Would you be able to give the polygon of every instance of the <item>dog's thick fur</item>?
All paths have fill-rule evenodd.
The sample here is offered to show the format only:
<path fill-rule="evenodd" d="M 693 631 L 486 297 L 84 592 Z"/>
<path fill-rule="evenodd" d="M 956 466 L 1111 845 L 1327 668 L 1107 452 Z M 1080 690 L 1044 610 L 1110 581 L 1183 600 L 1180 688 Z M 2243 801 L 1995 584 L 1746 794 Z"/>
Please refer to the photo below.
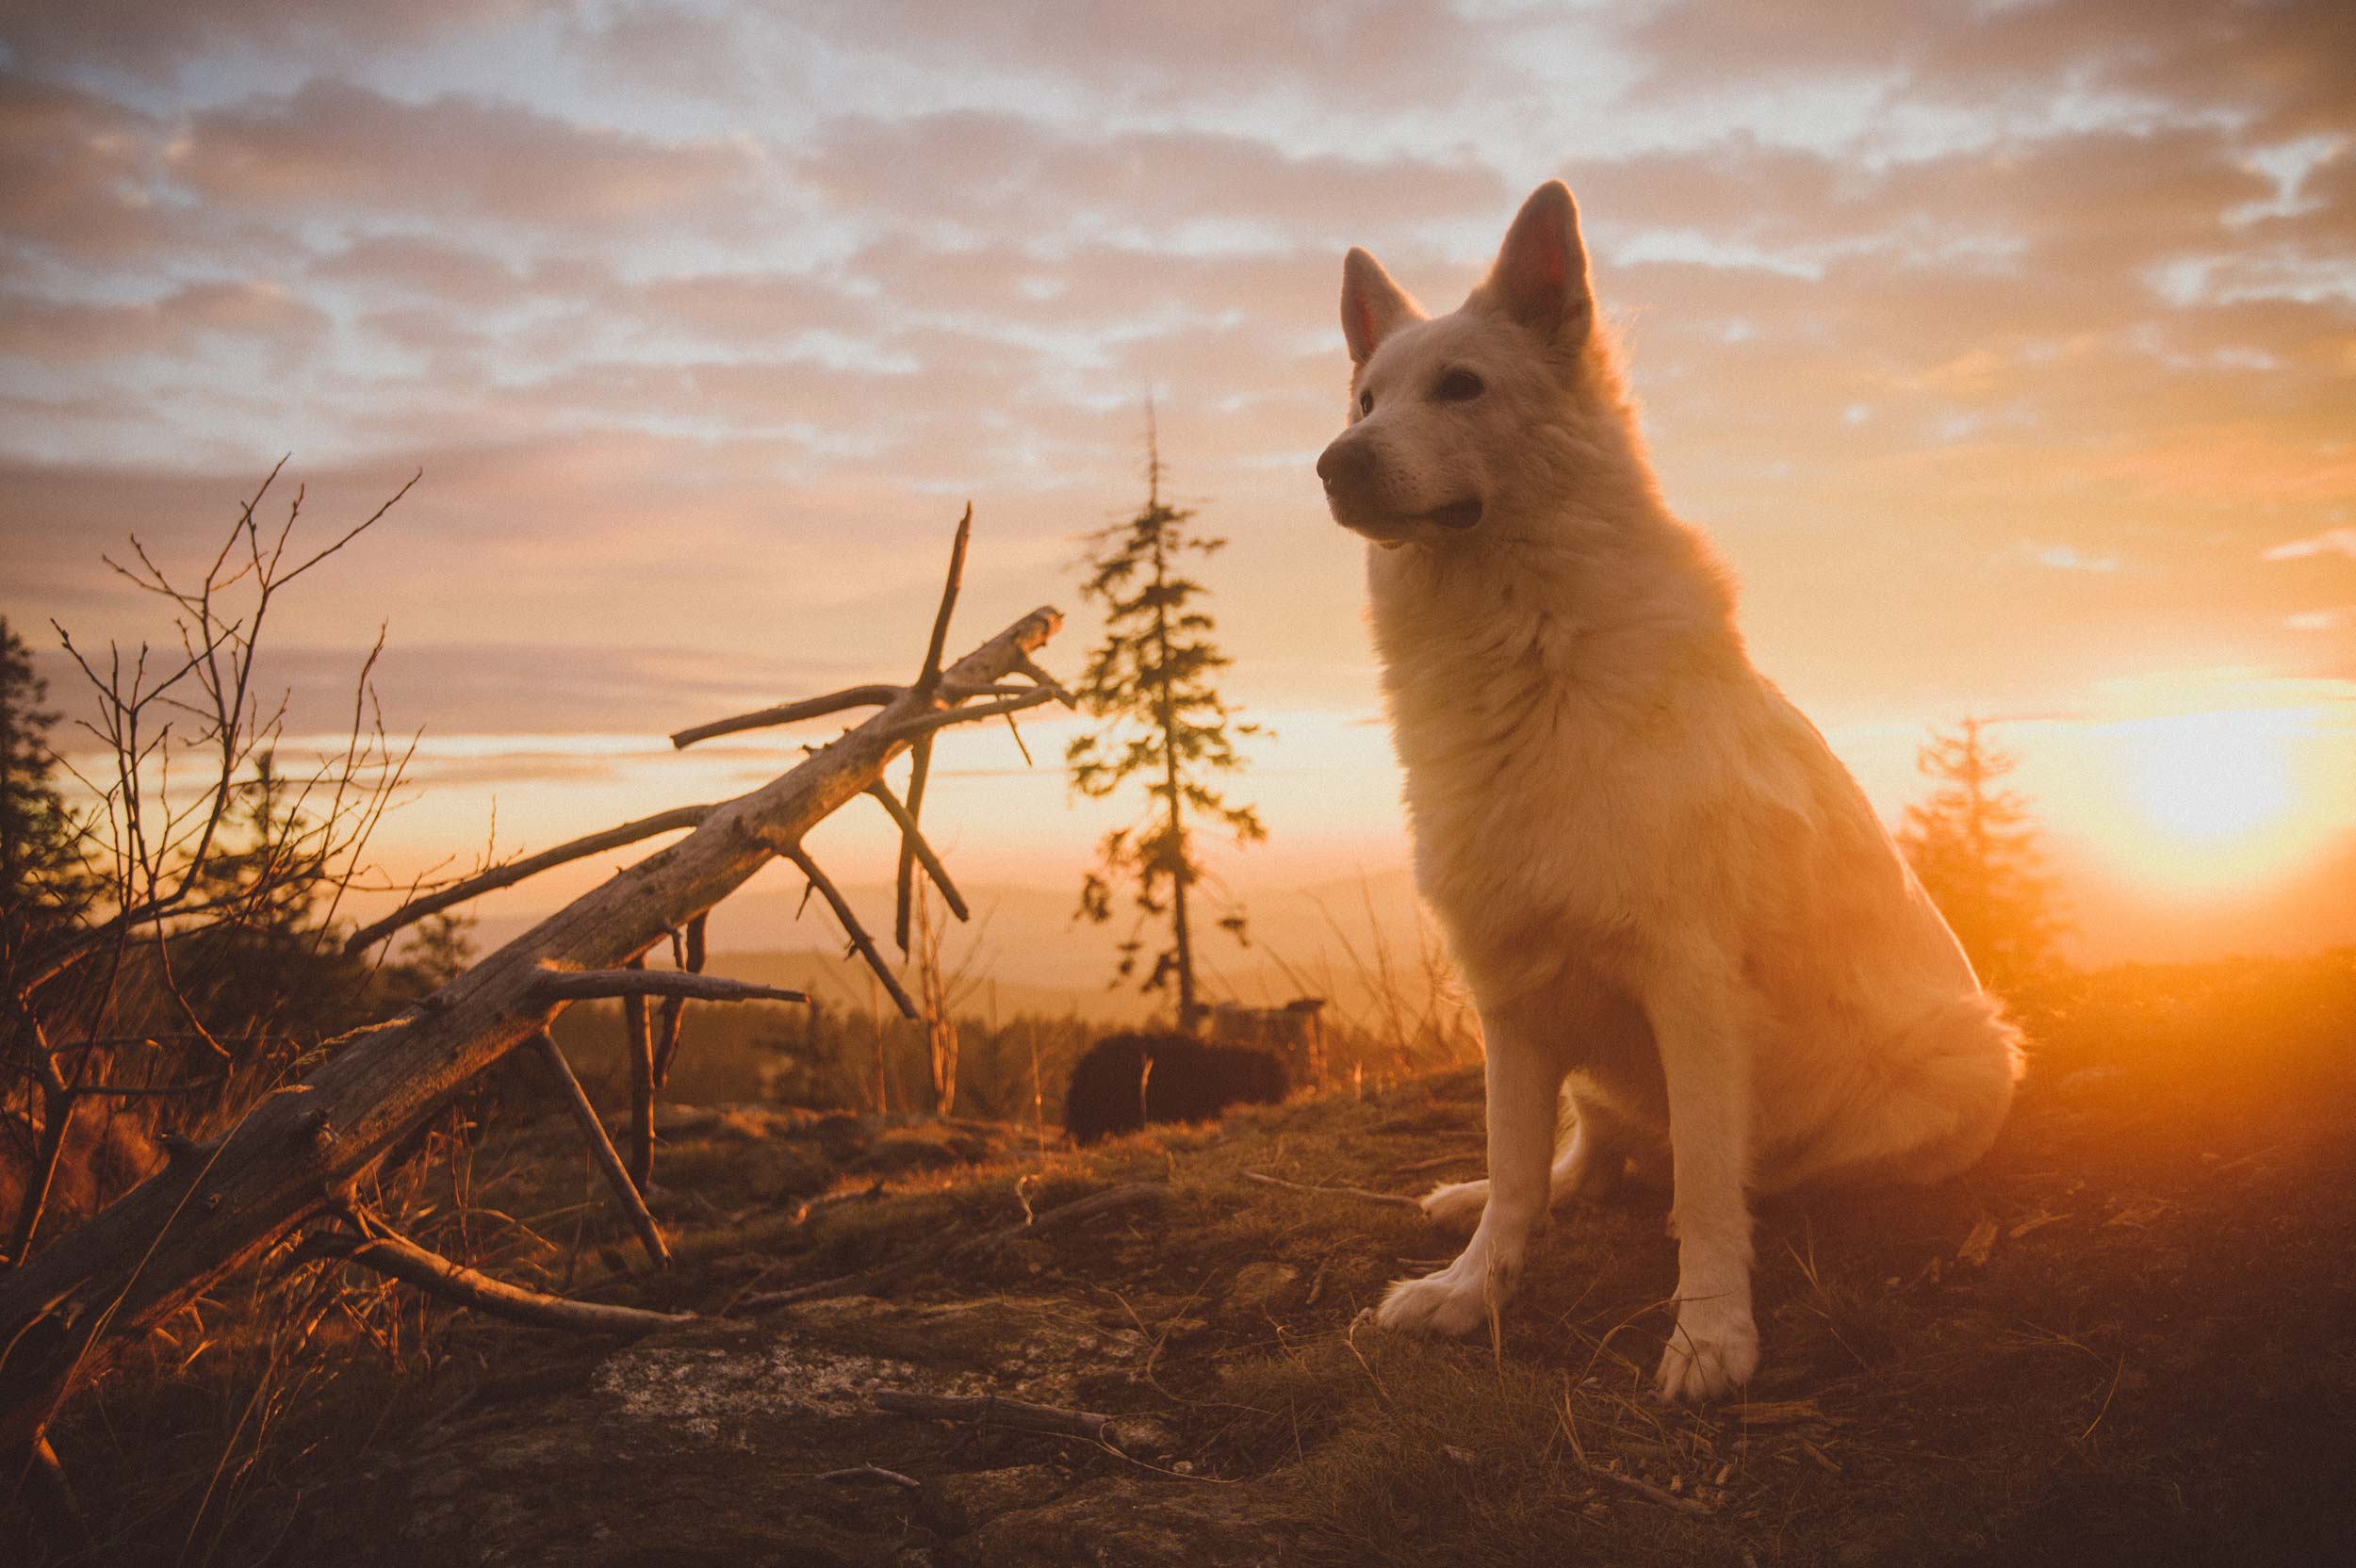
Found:
<path fill-rule="evenodd" d="M 1345 261 L 1341 316 L 1352 363 L 1350 423 L 1317 463 L 1334 518 L 1367 538 L 1371 614 L 1424 894 L 1438 914 L 1484 1024 L 1490 1180 L 1438 1188 L 1424 1202 L 1436 1221 L 1475 1226 L 1464 1254 L 1446 1270 L 1393 1285 L 1378 1314 L 1385 1327 L 1457 1334 L 1480 1325 L 1515 1285 L 1550 1205 L 1665 1146 L 1678 1252 L 1677 1317 L 1657 1380 L 1669 1397 L 1713 1397 L 1748 1380 L 1759 1357 L 1750 1300 L 1751 1193 L 1828 1181 L 1926 1182 L 1962 1170 L 1990 1146 L 2019 1074 L 2019 1041 L 1840 760 L 1809 723 L 1747 660 L 1728 573 L 1701 534 L 1671 514 L 1657 490 L 1612 347 L 1599 328 L 1573 201 L 1558 181 L 1524 204 L 1489 274 L 1456 313 L 1430 319 L 1363 250 Z M 1556 1153 L 1558 1093 L 1570 1097 L 1570 1133 Z"/>

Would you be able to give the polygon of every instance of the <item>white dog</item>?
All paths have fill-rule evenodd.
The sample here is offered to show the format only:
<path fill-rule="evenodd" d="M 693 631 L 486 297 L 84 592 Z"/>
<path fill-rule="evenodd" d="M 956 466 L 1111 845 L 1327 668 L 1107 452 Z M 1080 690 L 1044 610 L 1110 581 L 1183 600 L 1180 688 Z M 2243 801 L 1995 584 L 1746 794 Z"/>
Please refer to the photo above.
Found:
<path fill-rule="evenodd" d="M 1523 205 L 1488 276 L 1455 313 L 1431 319 L 1363 250 L 1347 255 L 1340 313 L 1353 367 L 1350 425 L 1317 462 L 1334 519 L 1367 538 L 1371 614 L 1424 894 L 1438 914 L 1484 1024 L 1489 1180 L 1437 1188 L 1423 1203 L 1435 1221 L 1478 1227 L 1452 1266 L 1392 1286 L 1378 1315 L 1383 1325 L 1454 1335 L 1480 1325 L 1514 1287 L 1551 1204 L 1666 1142 L 1679 1257 L 1677 1320 L 1657 1380 L 1668 1397 L 1713 1397 L 1745 1382 L 1756 1366 L 1749 1194 L 1820 1181 L 1926 1182 L 1961 1170 L 1988 1150 L 2007 1110 L 2020 1066 L 2019 1041 L 1848 774 L 1815 729 L 1747 660 L 1729 575 L 1709 544 L 1663 504 L 1594 302 L 1571 193 L 1550 181 Z M 1558 1095 L 1568 1088 L 1572 1130 L 1556 1154 Z"/>

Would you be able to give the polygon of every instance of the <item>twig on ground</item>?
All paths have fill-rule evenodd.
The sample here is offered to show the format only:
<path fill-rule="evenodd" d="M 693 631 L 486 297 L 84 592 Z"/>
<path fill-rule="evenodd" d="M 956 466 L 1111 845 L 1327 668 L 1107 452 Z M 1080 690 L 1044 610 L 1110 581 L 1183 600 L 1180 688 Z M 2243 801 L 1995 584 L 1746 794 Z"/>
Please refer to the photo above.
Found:
<path fill-rule="evenodd" d="M 1681 1496 L 1633 1476 L 1604 1468 L 1581 1458 L 1573 1461 L 1589 1473 L 1621 1486 L 1654 1503 L 1679 1512 L 1701 1517 L 1713 1516 L 1717 1511 L 1717 1506 L 1704 1503 L 1693 1497 Z"/>
<path fill-rule="evenodd" d="M 587 1302 L 546 1294 L 501 1282 L 443 1257 L 383 1228 L 381 1223 L 367 1218 L 370 1235 L 335 1246 L 335 1254 L 475 1310 L 530 1325 L 583 1331 L 636 1335 L 697 1320 L 695 1315 L 663 1313 L 613 1304 Z"/>
<path fill-rule="evenodd" d="M 906 1489 L 917 1490 L 922 1488 L 923 1482 L 905 1474 L 868 1463 L 822 1473 L 814 1478 L 823 1482 L 838 1482 L 857 1480 L 878 1480 Z"/>
<path fill-rule="evenodd" d="M 876 1178 L 867 1187 L 821 1197 L 805 1202 L 796 1210 L 792 1222 L 797 1227 L 804 1225 L 822 1211 L 849 1202 L 869 1202 L 880 1199 L 887 1188 L 882 1178 Z"/>
<path fill-rule="evenodd" d="M 1451 1166 L 1463 1166 L 1470 1163 L 1471 1156 L 1460 1152 L 1446 1154 L 1393 1168 L 1393 1175 L 1406 1175 L 1418 1174 Z"/>
<path fill-rule="evenodd" d="M 1243 1174 L 1247 1180 L 1292 1190 L 1338 1194 L 1413 1210 L 1419 1214 L 1423 1211 L 1418 1200 L 1402 1195 L 1383 1193 L 1345 1184 L 1317 1184 L 1294 1182 L 1246 1169 Z"/>
<path fill-rule="evenodd" d="M 890 1413 L 972 1423 L 977 1426 L 996 1425 L 1021 1430 L 1083 1438 L 1115 1447 L 1114 1416 L 987 1396 L 940 1396 L 883 1389 L 872 1395 L 875 1407 Z"/>
<path fill-rule="evenodd" d="M 1168 1199 L 1167 1184 L 1146 1183 L 1113 1187 L 1070 1201 L 1038 1215 L 1037 1218 L 953 1242 L 933 1244 L 908 1255 L 865 1270 L 785 1289 L 744 1298 L 742 1306 L 757 1309 L 791 1304 L 799 1301 L 871 1292 L 924 1267 L 960 1258 L 978 1257 L 1016 1238 L 1044 1236 L 1104 1214 L 1160 1203 Z"/>

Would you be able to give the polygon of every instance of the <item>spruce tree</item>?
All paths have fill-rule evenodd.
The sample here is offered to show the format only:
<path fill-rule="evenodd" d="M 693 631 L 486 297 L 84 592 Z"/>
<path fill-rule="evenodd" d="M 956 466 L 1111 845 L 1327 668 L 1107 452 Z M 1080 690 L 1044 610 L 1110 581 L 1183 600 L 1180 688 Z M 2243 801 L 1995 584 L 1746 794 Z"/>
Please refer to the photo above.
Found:
<path fill-rule="evenodd" d="M 4 618 L 0 618 L 0 956 L 20 951 L 25 943 L 77 913 L 90 894 L 78 850 L 79 832 L 55 784 L 56 762 L 47 738 L 59 714 L 46 709 L 47 685 L 35 670 L 27 645 Z"/>
<path fill-rule="evenodd" d="M 1259 729 L 1239 720 L 1212 681 L 1231 662 L 1213 641 L 1214 619 L 1201 605 L 1208 590 L 1180 570 L 1186 556 L 1213 556 L 1226 542 L 1190 530 L 1194 513 L 1162 500 L 1163 469 L 1149 409 L 1146 504 L 1133 517 L 1092 535 L 1082 594 L 1105 611 L 1105 639 L 1091 654 L 1076 695 L 1085 711 L 1109 723 L 1071 742 L 1066 756 L 1072 788 L 1090 798 L 1109 797 L 1133 778 L 1140 781 L 1146 808 L 1134 825 L 1109 833 L 1100 844 L 1098 866 L 1085 876 L 1078 913 L 1100 923 L 1113 918 L 1116 884 L 1133 885 L 1137 923 L 1121 947 L 1118 979 L 1136 975 L 1147 921 L 1169 919 L 1169 944 L 1155 953 L 1139 988 L 1153 993 L 1175 985 L 1179 1027 L 1191 1031 L 1201 1011 L 1193 933 L 1193 893 L 1203 877 L 1189 822 L 1216 824 L 1240 845 L 1264 840 L 1264 829 L 1252 807 L 1230 805 L 1217 779 L 1246 765 L 1234 742 Z M 1231 908 L 1218 923 L 1242 939 L 1244 917 Z"/>
<path fill-rule="evenodd" d="M 2015 759 L 1988 743 L 1981 719 L 1966 718 L 1955 734 L 1935 731 L 1918 753 L 1918 767 L 1938 785 L 1927 801 L 1907 807 L 1897 839 L 1918 876 L 1951 925 L 1983 980 L 1998 991 L 2009 990 L 2051 973 L 2059 966 L 2058 939 L 2063 930 L 2054 882 L 2045 872 L 2026 798 L 1999 784 L 2017 765 Z"/>

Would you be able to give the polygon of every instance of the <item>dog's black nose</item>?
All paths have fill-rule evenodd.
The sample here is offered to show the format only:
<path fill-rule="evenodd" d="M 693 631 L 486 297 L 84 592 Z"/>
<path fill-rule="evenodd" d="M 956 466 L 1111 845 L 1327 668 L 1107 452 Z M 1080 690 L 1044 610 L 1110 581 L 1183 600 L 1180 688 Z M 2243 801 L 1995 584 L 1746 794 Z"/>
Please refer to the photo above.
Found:
<path fill-rule="evenodd" d="M 1321 454 L 1317 465 L 1317 470 L 1327 491 L 1365 488 L 1372 478 L 1375 465 L 1372 451 L 1363 442 L 1354 442 L 1345 436 L 1334 440 Z"/>

